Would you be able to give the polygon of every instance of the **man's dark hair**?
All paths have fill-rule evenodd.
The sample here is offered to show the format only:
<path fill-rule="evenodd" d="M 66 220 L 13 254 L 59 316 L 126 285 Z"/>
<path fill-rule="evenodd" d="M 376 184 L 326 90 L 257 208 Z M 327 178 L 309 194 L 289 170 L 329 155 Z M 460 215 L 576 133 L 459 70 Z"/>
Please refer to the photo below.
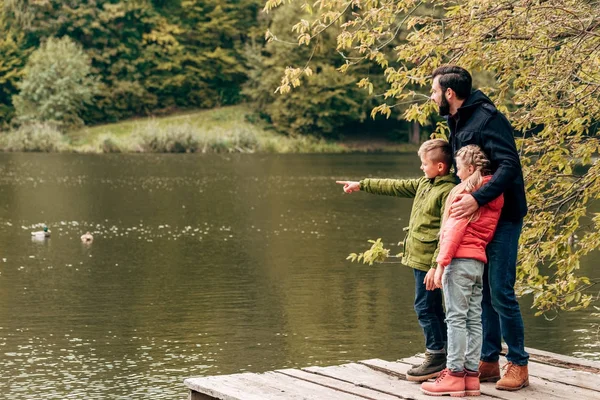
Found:
<path fill-rule="evenodd" d="M 443 90 L 444 91 L 449 88 L 454 91 L 459 99 L 465 99 L 470 95 L 472 87 L 472 77 L 468 71 L 461 67 L 453 65 L 445 65 L 437 68 L 432 75 L 432 80 L 439 76 L 439 83 Z"/>

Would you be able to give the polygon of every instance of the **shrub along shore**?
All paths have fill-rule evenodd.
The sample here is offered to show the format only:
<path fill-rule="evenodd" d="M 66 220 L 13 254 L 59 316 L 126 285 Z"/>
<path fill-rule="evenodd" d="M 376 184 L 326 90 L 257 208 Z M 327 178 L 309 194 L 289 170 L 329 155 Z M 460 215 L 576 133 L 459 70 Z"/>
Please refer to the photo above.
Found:
<path fill-rule="evenodd" d="M 233 106 L 174 115 L 158 118 L 149 118 L 123 121 L 119 123 L 95 126 L 65 133 L 49 124 L 29 124 L 0 135 L 0 150 L 7 152 L 63 152 L 86 153 L 280 153 L 338 153 L 362 151 L 416 151 L 416 147 L 404 144 L 391 144 L 386 141 L 371 142 L 367 141 L 329 141 L 308 136 L 291 137 L 285 136 L 268 129 L 263 122 L 253 123 L 250 110 L 244 105 Z"/>

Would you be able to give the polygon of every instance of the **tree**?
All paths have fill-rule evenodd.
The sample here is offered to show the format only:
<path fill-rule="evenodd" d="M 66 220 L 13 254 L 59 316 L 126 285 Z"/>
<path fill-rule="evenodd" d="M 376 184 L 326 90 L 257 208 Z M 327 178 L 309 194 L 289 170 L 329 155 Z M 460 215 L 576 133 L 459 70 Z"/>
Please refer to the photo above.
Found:
<path fill-rule="evenodd" d="M 318 47 L 313 51 L 305 46 L 299 49 L 288 44 L 292 39 L 290 34 L 286 34 L 289 25 L 298 15 L 290 12 L 280 12 L 268 21 L 269 30 L 277 33 L 282 41 L 263 44 L 251 43 L 246 47 L 246 57 L 249 61 L 248 79 L 244 92 L 253 103 L 255 109 L 269 121 L 275 129 L 284 134 L 307 134 L 319 136 L 333 136 L 339 134 L 343 127 L 364 120 L 367 107 L 366 94 L 356 86 L 356 78 L 352 74 L 342 75 L 335 71 L 336 56 L 326 50 L 335 43 L 335 37 L 329 34 L 319 39 L 327 44 Z M 275 92 L 280 77 L 284 70 L 283 63 L 293 60 L 297 62 L 311 58 L 311 69 L 304 69 L 309 84 L 287 96 L 281 96 Z"/>
<path fill-rule="evenodd" d="M 96 81 L 91 75 L 90 58 L 68 36 L 60 39 L 51 38 L 32 54 L 27 63 L 24 78 L 18 85 L 20 90 L 19 94 L 13 97 L 17 118 L 24 122 L 52 122 L 65 127 L 81 125 L 83 122 L 79 115 L 86 103 L 90 102 L 96 90 Z"/>
<path fill-rule="evenodd" d="M 1 32 L 3 33 L 0 37 L 0 52 L 3 56 L 0 59 L 0 126 L 9 122 L 12 118 L 14 114 L 14 108 L 12 104 L 12 97 L 18 93 L 17 82 L 22 78 L 26 62 L 27 54 L 22 47 L 22 35 L 13 35 L 8 32 Z"/>
<path fill-rule="evenodd" d="M 299 13 L 291 7 L 266 16 L 264 25 L 268 27 L 267 44 L 252 42 L 247 45 L 245 54 L 248 61 L 248 80 L 245 86 L 244 93 L 252 102 L 256 110 L 280 132 L 287 134 L 306 134 L 329 137 L 358 134 L 363 137 L 370 135 L 385 136 L 392 139 L 406 138 L 408 131 L 407 123 L 394 118 L 387 120 L 383 117 L 374 121 L 367 116 L 377 102 L 368 92 L 383 90 L 386 85 L 385 78 L 382 71 L 367 64 L 358 66 L 345 74 L 340 74 L 335 71 L 344 61 L 339 54 L 329 51 L 336 44 L 338 28 L 328 30 L 318 37 L 313 46 L 295 45 L 296 28 L 290 28 L 299 17 L 309 18 L 310 14 L 305 10 Z M 307 84 L 286 96 L 281 96 L 276 90 L 286 65 L 304 63 L 310 59 L 310 69 L 304 69 L 302 75 Z M 369 91 L 364 91 L 356 84 L 362 79 Z M 299 24 L 304 24 L 307 19 L 303 19 Z M 369 79 L 363 79 L 366 74 Z"/>
<path fill-rule="evenodd" d="M 81 116 L 90 123 L 114 121 L 136 115 L 170 111 L 174 108 L 208 107 L 239 102 L 242 83 L 246 80 L 246 65 L 242 53 L 244 43 L 258 24 L 256 16 L 260 8 L 261 0 L 137 0 L 133 1 L 103 0 L 6 0 L 0 11 L 0 33 L 11 31 L 20 33 L 24 50 L 35 49 L 48 38 L 68 36 L 80 44 L 92 61 L 93 72 L 99 79 L 99 93 Z"/>
<path fill-rule="evenodd" d="M 493 87 L 484 88 L 507 115 L 520 135 L 518 145 L 521 152 L 530 210 L 520 244 L 519 288 L 521 294 L 533 293 L 534 305 L 542 313 L 552 310 L 572 310 L 586 307 L 594 300 L 589 288 L 596 283 L 577 274 L 579 259 L 600 246 L 600 214 L 588 211 L 588 205 L 600 197 L 600 163 L 591 159 L 600 149 L 600 140 L 595 134 L 600 115 L 600 15 L 595 1 L 575 0 L 550 0 L 544 1 L 516 0 L 500 2 L 490 0 L 438 1 L 397 0 L 382 2 L 375 0 L 320 0 L 315 3 L 302 2 L 301 8 L 314 13 L 311 21 L 296 25 L 299 44 L 309 44 L 333 26 L 340 26 L 335 51 L 353 54 L 340 69 L 342 73 L 363 62 L 375 63 L 383 69 L 389 86 L 381 95 L 386 100 L 372 110 L 389 116 L 399 104 L 412 103 L 403 114 L 406 119 L 423 123 L 435 112 L 434 106 L 408 87 L 413 84 L 429 88 L 431 71 L 440 65 L 449 63 L 458 64 L 472 71 L 488 71 L 497 79 Z M 280 92 L 288 92 L 310 65 L 285 69 L 280 86 Z M 408 32 L 404 41 L 390 52 L 386 46 L 403 30 Z M 265 11 L 282 6 L 285 0 L 267 0 Z M 438 123 L 436 135 L 446 135 L 446 126 Z M 573 241 L 576 231 L 581 238 L 578 242 Z"/>
<path fill-rule="evenodd" d="M 176 36 L 183 49 L 173 62 L 173 72 L 177 73 L 167 80 L 178 79 L 174 84 L 181 94 L 178 98 L 179 102 L 186 101 L 192 106 L 211 107 L 238 103 L 240 99 L 241 86 L 246 80 L 246 64 L 243 53 L 244 44 L 250 36 L 258 34 L 253 28 L 257 25 L 257 16 L 260 7 L 259 0 L 188 0 L 182 2 L 177 14 L 180 30 Z"/>

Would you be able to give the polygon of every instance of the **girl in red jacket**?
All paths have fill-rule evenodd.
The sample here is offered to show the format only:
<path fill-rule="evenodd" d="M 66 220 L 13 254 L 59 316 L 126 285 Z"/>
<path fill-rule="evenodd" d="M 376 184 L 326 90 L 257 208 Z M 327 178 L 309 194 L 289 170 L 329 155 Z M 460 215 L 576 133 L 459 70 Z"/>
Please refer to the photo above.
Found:
<path fill-rule="evenodd" d="M 446 310 L 446 321 L 448 329 L 447 358 L 446 369 L 442 371 L 436 381 L 423 383 L 420 390 L 431 395 L 472 396 L 480 395 L 478 366 L 480 358 L 482 342 L 481 307 L 484 265 L 487 261 L 485 248 L 492 239 L 498 222 L 503 204 L 503 195 L 479 208 L 470 218 L 457 219 L 450 213 L 451 205 L 460 199 L 462 195 L 474 192 L 491 179 L 490 163 L 484 152 L 477 145 L 469 145 L 460 149 L 456 154 L 457 175 L 463 181 L 453 189 L 447 199 L 440 235 L 440 251 L 436 260 L 438 264 L 434 278 L 437 287 L 443 287 Z"/>

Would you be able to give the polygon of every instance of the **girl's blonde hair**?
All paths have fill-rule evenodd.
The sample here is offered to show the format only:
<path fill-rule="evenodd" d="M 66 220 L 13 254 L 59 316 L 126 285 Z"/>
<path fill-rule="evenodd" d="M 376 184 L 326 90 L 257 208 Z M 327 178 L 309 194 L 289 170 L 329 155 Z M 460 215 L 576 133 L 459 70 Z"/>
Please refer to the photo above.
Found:
<path fill-rule="evenodd" d="M 455 187 L 450 193 L 446 201 L 443 219 L 444 222 L 449 214 L 451 205 L 455 199 L 457 195 L 464 192 L 471 193 L 475 191 L 481 187 L 483 183 L 483 177 L 491 174 L 491 164 L 487 156 L 479 146 L 475 145 L 467 145 L 458 150 L 455 156 L 457 163 L 460 161 L 463 166 L 474 166 L 474 173 Z M 480 214 L 479 208 L 470 218 L 470 222 L 478 219 Z"/>

